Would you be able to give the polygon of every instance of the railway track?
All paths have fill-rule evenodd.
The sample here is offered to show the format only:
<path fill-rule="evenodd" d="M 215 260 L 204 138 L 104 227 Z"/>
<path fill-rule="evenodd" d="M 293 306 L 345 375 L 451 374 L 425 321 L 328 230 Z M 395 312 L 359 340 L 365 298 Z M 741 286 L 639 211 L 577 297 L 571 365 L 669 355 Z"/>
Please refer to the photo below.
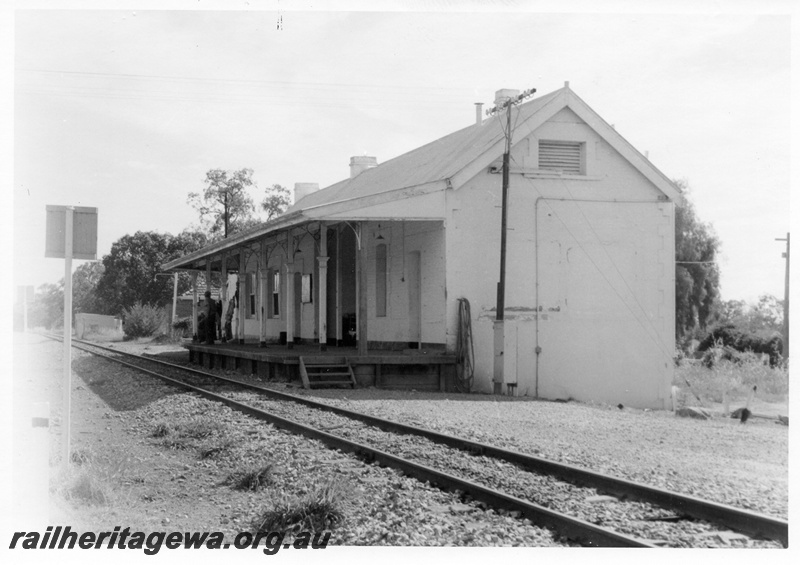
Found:
<path fill-rule="evenodd" d="M 786 547 L 788 543 L 788 522 L 781 519 L 673 492 L 414 426 L 371 416 L 199 370 L 80 341 L 72 340 L 75 347 L 147 373 L 173 385 L 182 387 L 295 433 L 319 440 L 329 446 L 393 468 L 447 490 L 453 490 L 493 508 L 500 508 L 540 526 L 551 528 L 566 538 L 589 546 L 654 547 L 666 545 L 691 546 L 693 542 L 709 536 L 725 536 L 732 530 L 756 540 L 773 540 Z M 170 372 L 171 376 L 149 369 L 143 365 L 157 366 Z M 97 349 L 114 354 L 97 353 Z"/>

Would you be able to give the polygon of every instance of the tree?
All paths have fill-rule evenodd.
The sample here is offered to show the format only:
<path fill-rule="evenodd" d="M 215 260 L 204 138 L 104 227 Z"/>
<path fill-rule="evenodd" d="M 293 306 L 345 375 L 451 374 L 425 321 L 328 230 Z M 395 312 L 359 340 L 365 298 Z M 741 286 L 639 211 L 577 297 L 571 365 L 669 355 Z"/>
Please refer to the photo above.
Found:
<path fill-rule="evenodd" d="M 201 193 L 193 192 L 189 193 L 187 201 L 200 215 L 201 224 L 208 232 L 212 239 L 226 238 L 231 234 L 244 229 L 254 221 L 254 205 L 252 200 L 246 192 L 247 188 L 254 185 L 251 169 L 244 168 L 237 171 L 228 171 L 220 169 L 212 169 L 207 172 L 205 181 L 206 189 Z"/>
<path fill-rule="evenodd" d="M 743 300 L 728 300 L 720 302 L 717 309 L 716 324 L 721 325 L 728 325 L 741 326 L 746 324 L 747 312 L 749 308 L 748 304 Z"/>
<path fill-rule="evenodd" d="M 278 184 L 273 184 L 272 187 L 267 188 L 265 197 L 261 204 L 262 209 L 267 213 L 267 222 L 283 213 L 288 207 L 290 203 L 290 194 L 288 189 Z"/>
<path fill-rule="evenodd" d="M 758 302 L 752 309 L 752 331 L 757 332 L 762 331 L 777 332 L 781 332 L 783 327 L 784 309 L 784 302 L 772 295 L 766 294 L 760 296 Z"/>
<path fill-rule="evenodd" d="M 73 315 L 80 312 L 89 313 L 96 313 L 100 311 L 101 307 L 96 292 L 96 288 L 105 270 L 104 265 L 98 261 L 92 261 L 81 264 L 72 275 L 72 293 Z"/>
<path fill-rule="evenodd" d="M 720 242 L 711 224 L 700 221 L 689 198 L 690 188 L 685 180 L 678 180 L 674 183 L 682 190 L 681 198 L 676 202 L 675 213 L 676 285 L 676 336 L 679 342 L 696 330 L 704 330 L 713 319 L 719 299 L 719 270 L 716 261 L 720 246 Z"/>
<path fill-rule="evenodd" d="M 741 332 L 753 334 L 766 338 L 781 332 L 783 323 L 783 302 L 772 295 L 765 294 L 760 296 L 757 304 L 748 304 L 744 301 L 732 300 L 722 302 L 717 310 L 716 326 L 732 326 Z"/>
<path fill-rule="evenodd" d="M 39 286 L 34 295 L 33 301 L 29 304 L 28 317 L 29 326 L 50 328 L 57 327 L 63 324 L 64 298 L 64 277 L 55 284 L 49 282 Z M 96 287 L 103 273 L 103 263 L 93 261 L 81 264 L 72 275 L 72 300 L 73 320 L 75 314 L 79 312 L 100 312 L 102 309 L 98 302 Z"/>
<path fill-rule="evenodd" d="M 173 277 L 158 276 L 163 264 L 173 259 L 202 247 L 207 242 L 204 235 L 191 232 L 184 232 L 177 236 L 152 232 L 138 232 L 132 235 L 126 235 L 112 244 L 111 252 L 103 258 L 104 272 L 97 285 L 96 293 L 104 314 L 121 315 L 125 309 L 132 307 L 137 302 L 161 306 L 171 302 L 173 291 Z M 188 277 L 182 277 L 179 281 L 178 293 L 185 292 L 189 287 Z"/>

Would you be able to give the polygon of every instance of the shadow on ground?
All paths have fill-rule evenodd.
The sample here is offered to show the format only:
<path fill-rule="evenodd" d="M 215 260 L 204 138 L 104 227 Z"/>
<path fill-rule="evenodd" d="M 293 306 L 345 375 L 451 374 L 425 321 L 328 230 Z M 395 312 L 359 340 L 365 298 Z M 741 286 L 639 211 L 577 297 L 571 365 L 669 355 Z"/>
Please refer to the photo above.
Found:
<path fill-rule="evenodd" d="M 150 403 L 170 395 L 182 392 L 180 389 L 166 385 L 152 377 L 137 373 L 136 371 L 96 357 L 85 356 L 74 360 L 72 364 L 73 375 L 77 376 L 89 389 L 97 395 L 112 409 L 118 411 L 124 411 L 135 410 Z M 81 384 L 74 381 L 74 386 Z"/>

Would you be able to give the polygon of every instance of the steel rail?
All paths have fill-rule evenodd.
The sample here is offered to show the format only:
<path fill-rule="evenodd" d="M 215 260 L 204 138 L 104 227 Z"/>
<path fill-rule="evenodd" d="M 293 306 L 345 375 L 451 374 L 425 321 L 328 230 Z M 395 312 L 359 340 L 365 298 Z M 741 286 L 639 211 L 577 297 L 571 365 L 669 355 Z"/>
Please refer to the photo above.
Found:
<path fill-rule="evenodd" d="M 624 499 L 631 499 L 649 503 L 677 512 L 685 516 L 718 524 L 753 537 L 776 540 L 788 548 L 788 521 L 771 516 L 615 477 L 583 468 L 493 446 L 411 425 L 384 419 L 323 403 L 195 369 L 78 340 L 72 340 L 102 349 L 245 387 L 275 398 L 294 402 L 367 423 L 383 430 L 415 435 L 474 454 L 487 456 L 513 463 L 528 471 L 547 474 L 580 486 L 587 486 Z"/>
<path fill-rule="evenodd" d="M 85 346 L 78 345 L 73 340 L 73 346 L 89 353 L 155 377 L 167 383 L 189 390 L 209 399 L 222 403 L 235 410 L 268 422 L 282 429 L 320 441 L 329 447 L 354 454 L 367 461 L 399 470 L 405 474 L 443 490 L 464 492 L 475 499 L 493 507 L 518 512 L 537 526 L 554 530 L 567 539 L 595 547 L 658 547 L 645 540 L 617 532 L 541 506 L 479 484 L 402 458 L 372 447 L 340 437 L 204 389 L 121 360 L 91 351 Z M 99 347 L 91 343 L 90 347 Z M 115 353 L 121 352 L 111 349 Z"/>

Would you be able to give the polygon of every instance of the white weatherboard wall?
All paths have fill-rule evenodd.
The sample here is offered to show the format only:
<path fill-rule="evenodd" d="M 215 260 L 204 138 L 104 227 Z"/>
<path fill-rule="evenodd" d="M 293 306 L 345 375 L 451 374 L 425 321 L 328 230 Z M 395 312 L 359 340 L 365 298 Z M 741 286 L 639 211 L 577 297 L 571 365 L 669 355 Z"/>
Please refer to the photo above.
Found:
<path fill-rule="evenodd" d="M 673 371 L 671 359 L 674 348 L 674 207 L 647 179 L 568 109 L 562 111 L 527 138 L 516 142 L 512 154 L 512 171 L 509 191 L 504 364 L 505 382 L 517 382 L 517 394 L 550 398 L 572 398 L 641 407 L 666 408 Z M 492 390 L 493 358 L 493 325 L 499 276 L 501 175 L 484 171 L 457 189 L 448 191 L 446 225 L 448 346 L 454 348 L 457 332 L 458 297 L 467 297 L 471 303 L 475 351 L 475 389 L 487 392 Z M 584 142 L 585 175 L 561 176 L 538 170 L 538 139 Z M 537 368 L 536 344 L 541 347 Z"/>
<path fill-rule="evenodd" d="M 363 241 L 367 251 L 367 301 L 369 342 L 394 342 L 405 348 L 411 339 L 409 293 L 409 255 L 418 252 L 420 261 L 420 302 L 419 306 L 421 341 L 427 344 L 445 344 L 445 268 L 443 223 L 439 221 L 384 221 L 365 222 Z M 300 309 L 294 313 L 300 316 L 300 333 L 294 335 L 305 340 L 318 340 L 317 289 L 326 287 L 318 278 L 319 271 L 316 265 L 317 245 L 312 236 L 306 236 L 302 240 L 294 257 L 294 272 L 312 275 L 313 285 L 312 302 L 300 304 Z M 281 308 L 279 317 L 268 317 L 266 324 L 268 341 L 275 341 L 286 328 L 286 254 L 280 245 L 269 255 L 268 268 L 281 271 Z M 387 247 L 387 316 L 376 316 L 376 247 L 381 244 Z M 246 318 L 245 328 L 247 339 L 259 338 L 258 318 Z M 251 252 L 246 269 L 248 273 L 256 272 L 258 264 L 257 253 Z M 327 269 L 328 278 L 335 281 L 336 269 Z M 261 308 L 260 297 L 256 293 L 257 310 Z M 339 324 L 341 320 L 328 320 L 328 325 Z M 340 225 L 340 229 L 352 229 Z"/>
<path fill-rule="evenodd" d="M 420 291 L 419 313 L 420 317 L 421 342 L 427 344 L 445 344 L 445 266 L 443 225 L 441 221 L 397 221 L 387 222 L 369 222 L 367 231 L 368 259 L 367 271 L 368 285 L 368 321 L 369 341 L 407 343 L 411 341 L 410 316 L 411 311 L 409 286 L 411 282 L 410 254 L 419 253 L 420 269 L 419 273 Z M 376 317 L 376 270 L 375 251 L 378 244 L 387 244 L 387 285 L 388 289 L 387 316 Z M 377 240 L 378 233 L 385 239 Z"/>

